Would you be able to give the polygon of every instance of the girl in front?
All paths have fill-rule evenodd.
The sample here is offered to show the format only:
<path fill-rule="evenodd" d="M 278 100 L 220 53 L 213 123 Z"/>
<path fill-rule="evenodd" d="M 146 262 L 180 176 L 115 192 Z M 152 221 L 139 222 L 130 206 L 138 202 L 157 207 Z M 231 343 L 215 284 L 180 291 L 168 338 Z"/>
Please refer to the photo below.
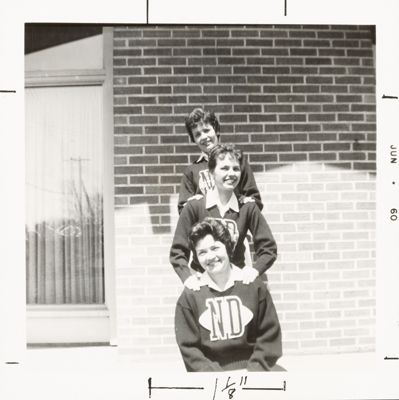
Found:
<path fill-rule="evenodd" d="M 204 270 L 199 279 L 199 290 L 195 291 L 185 288 L 176 305 L 175 320 L 176 339 L 187 370 L 192 372 L 240 370 L 257 371 L 270 371 L 282 353 L 280 325 L 272 299 L 264 282 L 257 278 L 250 284 L 243 283 L 243 270 L 231 263 L 234 245 L 227 227 L 222 221 L 208 218 L 193 227 L 189 235 L 189 241 L 195 258 Z"/>

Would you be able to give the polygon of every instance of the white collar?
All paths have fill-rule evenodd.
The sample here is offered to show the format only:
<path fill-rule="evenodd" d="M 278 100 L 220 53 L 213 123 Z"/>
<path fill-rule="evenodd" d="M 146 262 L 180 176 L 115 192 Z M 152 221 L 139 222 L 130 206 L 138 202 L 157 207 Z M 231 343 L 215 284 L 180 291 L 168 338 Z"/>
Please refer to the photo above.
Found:
<path fill-rule="evenodd" d="M 207 162 L 209 161 L 209 157 L 207 153 L 203 152 L 201 152 L 201 154 L 199 158 L 194 162 L 199 163 L 203 160 L 205 160 Z"/>
<path fill-rule="evenodd" d="M 242 273 L 243 275 L 242 269 L 239 268 L 233 264 L 231 264 L 232 269 L 231 272 L 229 279 L 226 283 L 225 288 L 221 289 L 212 279 L 208 273 L 207 271 L 203 272 L 200 278 L 199 282 L 200 286 L 207 286 L 219 292 L 222 292 L 234 286 L 235 281 L 241 281 L 243 280 Z"/>
<path fill-rule="evenodd" d="M 217 188 L 213 188 L 215 189 L 210 191 L 206 194 L 206 208 L 209 209 L 216 205 L 219 209 L 222 218 L 224 216 L 225 212 L 226 212 L 230 209 L 231 209 L 236 212 L 239 212 L 239 206 L 237 198 L 234 192 L 232 194 L 230 198 L 228 203 L 226 205 L 222 205 L 219 198 L 217 190 Z"/>

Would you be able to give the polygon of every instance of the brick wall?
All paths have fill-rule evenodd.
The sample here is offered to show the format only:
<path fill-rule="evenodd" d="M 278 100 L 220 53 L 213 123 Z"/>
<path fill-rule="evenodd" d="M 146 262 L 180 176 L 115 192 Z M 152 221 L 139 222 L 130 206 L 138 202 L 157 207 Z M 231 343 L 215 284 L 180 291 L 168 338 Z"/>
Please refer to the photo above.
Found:
<path fill-rule="evenodd" d="M 265 206 L 264 211 L 279 245 L 279 258 L 268 275 L 272 292 L 283 328 L 285 353 L 311 353 L 365 351 L 374 347 L 375 303 L 375 124 L 375 70 L 373 64 L 372 28 L 365 26 L 314 26 L 205 26 L 117 27 L 114 31 L 114 75 L 116 260 L 118 309 L 118 334 L 121 351 L 126 354 L 178 357 L 173 330 L 174 304 L 182 287 L 168 261 L 168 252 L 177 218 L 176 205 L 181 172 L 198 156 L 196 146 L 190 144 L 184 128 L 184 118 L 196 105 L 214 110 L 220 118 L 223 142 L 234 142 L 245 152 L 252 166 Z"/>

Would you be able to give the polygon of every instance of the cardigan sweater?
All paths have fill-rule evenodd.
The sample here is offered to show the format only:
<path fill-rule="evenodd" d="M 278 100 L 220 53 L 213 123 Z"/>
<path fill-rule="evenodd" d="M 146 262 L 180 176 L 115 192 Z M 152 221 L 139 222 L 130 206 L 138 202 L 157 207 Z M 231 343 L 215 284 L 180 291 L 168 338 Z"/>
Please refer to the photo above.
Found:
<path fill-rule="evenodd" d="M 208 161 L 202 155 L 197 161 L 187 167 L 181 179 L 178 203 L 178 212 L 180 214 L 189 198 L 197 194 L 205 195 L 209 190 L 213 190 L 215 186 L 214 181 L 208 170 Z M 251 197 L 254 199 L 260 210 L 262 210 L 263 206 L 260 195 L 253 173 L 249 164 L 245 158 L 243 158 L 241 164 L 241 178 L 234 192 L 239 200 L 242 196 Z"/>
<path fill-rule="evenodd" d="M 281 329 L 275 308 L 270 294 L 265 284 L 257 277 L 253 283 L 244 284 L 239 280 L 231 287 L 221 292 L 215 290 L 207 286 L 202 286 L 198 292 L 185 288 L 177 302 L 175 314 L 175 331 L 177 343 L 187 370 L 192 372 L 243 369 L 250 371 L 268 371 L 273 367 L 282 353 Z"/>
<path fill-rule="evenodd" d="M 272 266 L 277 257 L 277 246 L 270 229 L 266 221 L 261 212 L 254 202 L 250 202 L 245 204 L 239 204 L 239 213 L 230 209 L 221 217 L 218 207 L 215 205 L 207 209 L 205 197 L 200 199 L 189 201 L 184 208 L 179 218 L 176 228 L 170 252 L 170 262 L 183 283 L 191 275 L 189 264 L 190 250 L 188 236 L 191 229 L 194 224 L 201 221 L 206 217 L 210 217 L 222 219 L 226 222 L 232 235 L 237 239 L 233 254 L 231 258 L 232 263 L 241 268 L 245 266 L 244 256 L 245 250 L 244 240 L 248 230 L 252 233 L 256 257 L 254 268 L 257 269 L 260 275 Z M 200 272 L 204 272 L 194 253 L 191 268 Z"/>

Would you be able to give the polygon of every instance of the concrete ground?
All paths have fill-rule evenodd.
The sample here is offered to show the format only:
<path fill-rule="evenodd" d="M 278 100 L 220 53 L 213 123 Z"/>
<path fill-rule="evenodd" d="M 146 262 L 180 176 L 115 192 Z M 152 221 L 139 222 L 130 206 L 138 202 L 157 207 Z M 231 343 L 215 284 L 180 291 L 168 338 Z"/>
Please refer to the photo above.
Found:
<path fill-rule="evenodd" d="M 126 355 L 119 355 L 117 347 L 105 346 L 89 346 L 87 347 L 35 347 L 27 349 L 25 360 L 21 363 L 21 367 L 27 369 L 44 369 L 51 368 L 66 369 L 70 368 L 77 369 L 100 369 L 104 370 L 115 369 L 127 370 L 146 369 L 152 369 L 163 370 L 171 368 L 177 371 L 185 371 L 180 359 L 168 359 L 164 357 L 155 358 L 151 360 L 140 359 L 135 359 Z M 375 353 L 346 353 L 341 354 L 305 355 L 289 355 L 283 356 L 277 363 L 289 372 L 314 371 L 321 372 L 335 370 L 339 371 L 346 370 L 366 370 L 375 369 L 377 360 Z"/>

